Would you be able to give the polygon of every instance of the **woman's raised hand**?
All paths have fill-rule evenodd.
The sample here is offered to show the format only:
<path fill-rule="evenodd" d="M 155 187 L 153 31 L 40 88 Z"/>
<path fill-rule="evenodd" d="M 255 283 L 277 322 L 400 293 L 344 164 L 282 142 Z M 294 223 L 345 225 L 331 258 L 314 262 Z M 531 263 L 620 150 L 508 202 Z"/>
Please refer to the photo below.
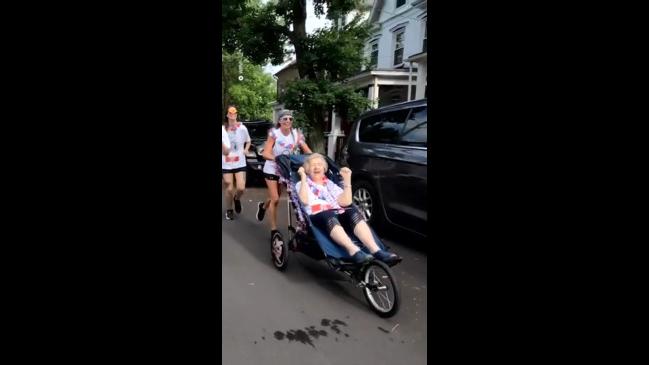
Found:
<path fill-rule="evenodd" d="M 344 167 L 340 169 L 340 174 L 344 180 L 349 182 L 351 178 L 352 172 L 349 168 L 345 167 Z"/>
<path fill-rule="evenodd" d="M 304 167 L 300 167 L 297 172 L 300 176 L 302 180 L 305 180 L 306 179 L 306 175 Z"/>

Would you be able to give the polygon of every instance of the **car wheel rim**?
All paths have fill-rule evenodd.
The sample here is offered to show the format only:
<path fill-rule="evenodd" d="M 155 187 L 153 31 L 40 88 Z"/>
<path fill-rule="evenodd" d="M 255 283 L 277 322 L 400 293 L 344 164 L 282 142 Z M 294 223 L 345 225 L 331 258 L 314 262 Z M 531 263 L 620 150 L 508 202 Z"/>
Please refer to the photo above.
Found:
<path fill-rule="evenodd" d="M 373 205 L 372 198 L 368 190 L 364 188 L 360 188 L 355 191 L 353 198 L 355 204 L 360 208 L 361 212 L 366 220 L 369 221 L 372 216 L 372 211 Z"/>

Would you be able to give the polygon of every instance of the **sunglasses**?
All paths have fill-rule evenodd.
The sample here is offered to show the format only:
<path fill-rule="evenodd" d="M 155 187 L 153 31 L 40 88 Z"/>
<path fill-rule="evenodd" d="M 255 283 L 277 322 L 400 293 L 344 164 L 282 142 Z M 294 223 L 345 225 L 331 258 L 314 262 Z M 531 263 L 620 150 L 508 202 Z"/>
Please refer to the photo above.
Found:
<path fill-rule="evenodd" d="M 294 119 L 291 117 L 283 117 L 282 116 L 281 121 L 291 121 Z"/>

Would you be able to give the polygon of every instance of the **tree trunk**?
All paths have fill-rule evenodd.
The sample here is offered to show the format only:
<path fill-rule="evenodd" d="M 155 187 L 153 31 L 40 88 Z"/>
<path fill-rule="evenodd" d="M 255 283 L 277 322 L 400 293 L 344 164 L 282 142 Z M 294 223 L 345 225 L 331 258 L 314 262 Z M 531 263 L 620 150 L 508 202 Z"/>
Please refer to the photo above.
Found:
<path fill-rule="evenodd" d="M 326 147 L 324 133 L 325 133 L 324 128 L 325 124 L 324 115 L 321 111 L 314 111 L 310 117 L 312 121 L 312 126 L 311 133 L 309 137 L 309 147 L 315 152 L 322 154 L 326 154 Z"/>
<path fill-rule="evenodd" d="M 304 43 L 307 37 L 306 26 L 307 11 L 306 6 L 306 0 L 295 0 L 293 4 L 293 17 L 292 21 L 293 25 L 293 30 L 289 37 L 292 44 L 294 45 L 296 57 L 296 62 L 300 79 L 313 78 L 313 69 L 309 65 L 304 62 L 303 57 L 306 51 Z"/>

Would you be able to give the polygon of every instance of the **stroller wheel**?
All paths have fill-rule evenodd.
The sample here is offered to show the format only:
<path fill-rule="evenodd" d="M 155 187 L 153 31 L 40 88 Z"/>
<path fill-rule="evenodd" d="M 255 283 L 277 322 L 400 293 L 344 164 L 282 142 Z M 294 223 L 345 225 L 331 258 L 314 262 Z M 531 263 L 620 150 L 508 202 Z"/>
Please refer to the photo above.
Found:
<path fill-rule="evenodd" d="M 398 312 L 400 304 L 400 297 L 398 288 L 392 272 L 387 265 L 379 261 L 372 261 L 361 270 L 362 278 L 365 285 L 363 290 L 366 299 L 372 310 L 381 317 L 385 318 L 394 316 Z"/>
<path fill-rule="evenodd" d="M 278 270 L 284 271 L 288 265 L 288 245 L 279 233 L 277 233 L 272 237 L 271 244 L 271 255 L 273 263 Z"/>
<path fill-rule="evenodd" d="M 296 251 L 297 247 L 297 243 L 296 230 L 294 227 L 290 226 L 288 228 L 288 234 L 289 232 L 288 239 L 288 248 L 292 251 Z"/>

